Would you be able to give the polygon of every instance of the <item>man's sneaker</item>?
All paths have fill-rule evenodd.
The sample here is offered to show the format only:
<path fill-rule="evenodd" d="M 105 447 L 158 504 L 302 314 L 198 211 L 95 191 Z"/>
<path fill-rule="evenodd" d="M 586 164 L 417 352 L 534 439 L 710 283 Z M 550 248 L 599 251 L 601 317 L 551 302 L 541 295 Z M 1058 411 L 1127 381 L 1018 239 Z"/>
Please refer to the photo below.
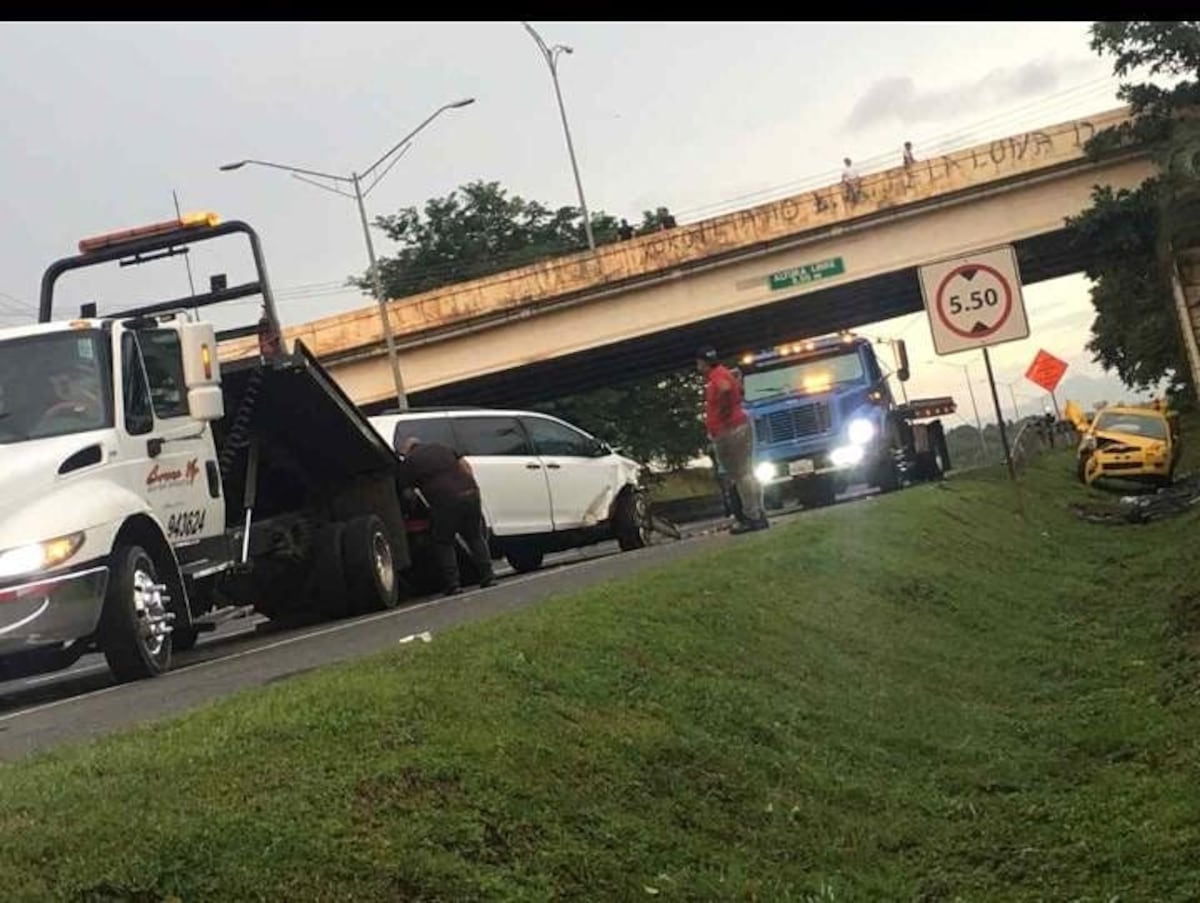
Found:
<path fill-rule="evenodd" d="M 494 575 L 487 575 L 480 580 L 479 583 L 480 588 L 486 588 L 490 587 L 495 584 L 495 579 Z"/>
<path fill-rule="evenodd" d="M 448 597 L 458 595 L 462 593 L 462 589 L 458 586 L 456 586 L 445 589 L 443 595 Z"/>

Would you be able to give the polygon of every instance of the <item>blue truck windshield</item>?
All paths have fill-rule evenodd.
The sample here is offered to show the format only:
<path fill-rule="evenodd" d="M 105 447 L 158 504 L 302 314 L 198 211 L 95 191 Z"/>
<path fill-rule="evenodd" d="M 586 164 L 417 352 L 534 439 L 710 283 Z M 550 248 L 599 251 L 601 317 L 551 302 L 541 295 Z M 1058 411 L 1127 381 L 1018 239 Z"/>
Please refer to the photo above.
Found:
<path fill-rule="evenodd" d="M 825 392 L 840 384 L 865 382 L 865 377 L 861 358 L 855 350 L 793 363 L 776 369 L 746 373 L 743 379 L 745 401 L 751 403 L 793 393 L 802 394 L 813 394 Z"/>

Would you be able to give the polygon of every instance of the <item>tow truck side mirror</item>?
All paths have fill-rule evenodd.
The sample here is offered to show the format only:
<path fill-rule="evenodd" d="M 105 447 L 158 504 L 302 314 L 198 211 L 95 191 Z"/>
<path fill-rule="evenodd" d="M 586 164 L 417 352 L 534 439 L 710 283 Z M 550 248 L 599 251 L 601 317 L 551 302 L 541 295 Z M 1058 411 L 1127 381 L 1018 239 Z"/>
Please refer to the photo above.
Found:
<path fill-rule="evenodd" d="M 197 421 L 214 421 L 224 417 L 224 400 L 220 385 L 220 376 L 215 329 L 211 323 L 181 322 L 179 326 L 185 384 L 187 388 L 189 415 Z"/>
<path fill-rule="evenodd" d="M 905 342 L 902 340 L 896 340 L 895 344 L 895 348 L 897 359 L 897 377 L 902 382 L 906 382 L 910 376 L 909 364 Z"/>

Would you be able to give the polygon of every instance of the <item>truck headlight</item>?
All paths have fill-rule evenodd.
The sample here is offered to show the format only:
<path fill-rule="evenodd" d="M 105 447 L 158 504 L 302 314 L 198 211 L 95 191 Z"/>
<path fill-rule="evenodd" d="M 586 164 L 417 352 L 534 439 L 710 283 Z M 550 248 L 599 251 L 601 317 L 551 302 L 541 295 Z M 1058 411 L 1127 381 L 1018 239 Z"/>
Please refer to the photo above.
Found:
<path fill-rule="evenodd" d="M 755 477 L 761 483 L 769 483 L 777 474 L 777 467 L 775 463 L 771 462 L 760 462 L 755 469 Z"/>
<path fill-rule="evenodd" d="M 65 536 L 8 550 L 0 554 L 0 578 L 13 577 L 51 569 L 69 560 L 83 544 L 85 533 L 79 532 Z"/>
<path fill-rule="evenodd" d="M 876 426 L 872 421 L 865 418 L 856 418 L 849 423 L 847 436 L 852 444 L 859 445 L 865 445 L 876 435 Z"/>

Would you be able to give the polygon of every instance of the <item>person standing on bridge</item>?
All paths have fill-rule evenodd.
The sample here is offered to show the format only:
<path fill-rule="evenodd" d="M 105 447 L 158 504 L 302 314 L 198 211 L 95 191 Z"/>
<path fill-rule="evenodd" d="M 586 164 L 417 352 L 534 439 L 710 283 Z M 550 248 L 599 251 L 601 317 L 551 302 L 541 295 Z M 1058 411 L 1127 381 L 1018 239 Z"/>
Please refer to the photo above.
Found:
<path fill-rule="evenodd" d="M 753 474 L 753 433 L 749 419 L 742 405 L 742 385 L 731 371 L 720 363 L 715 348 L 705 347 L 697 351 L 697 369 L 706 376 L 705 405 L 706 429 L 719 465 L 735 486 L 742 509 L 743 520 L 733 526 L 731 533 L 742 533 L 768 528 L 769 524 L 764 512 L 761 486 Z"/>
<path fill-rule="evenodd" d="M 494 581 L 490 552 L 483 532 L 483 520 L 480 490 L 469 463 L 450 447 L 434 442 L 422 442 L 410 435 L 396 444 L 403 461 L 398 479 L 403 485 L 417 487 L 430 507 L 431 536 L 446 595 L 455 595 L 461 592 L 460 578 L 455 540 L 459 534 L 464 538 L 480 576 L 479 587 L 489 587 Z"/>

